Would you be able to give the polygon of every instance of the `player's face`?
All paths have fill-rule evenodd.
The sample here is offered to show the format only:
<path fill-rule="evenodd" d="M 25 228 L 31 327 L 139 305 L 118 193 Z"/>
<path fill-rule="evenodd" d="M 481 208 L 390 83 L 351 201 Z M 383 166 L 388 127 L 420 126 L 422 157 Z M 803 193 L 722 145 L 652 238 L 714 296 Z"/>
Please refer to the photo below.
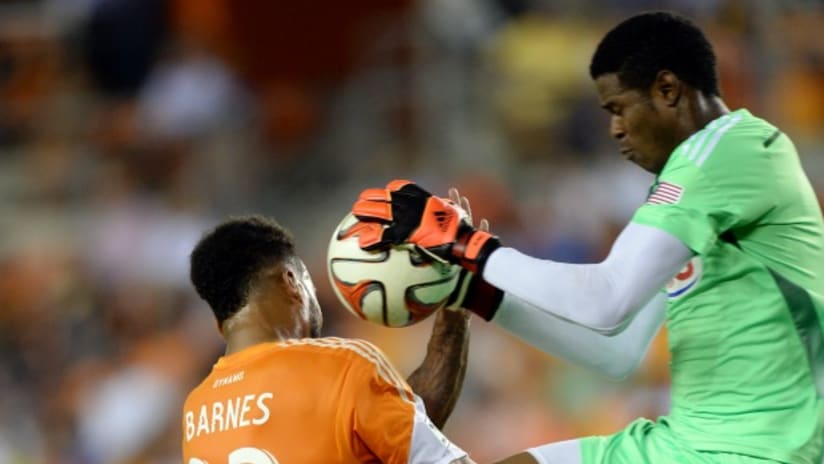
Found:
<path fill-rule="evenodd" d="M 673 127 L 674 121 L 664 105 L 655 97 L 655 93 L 623 88 L 615 72 L 598 77 L 595 81 L 602 107 L 610 113 L 610 135 L 618 141 L 621 154 L 627 159 L 648 171 L 657 174 L 662 170 L 672 151 L 677 145 L 673 140 Z"/>
<path fill-rule="evenodd" d="M 300 261 L 299 272 L 299 278 L 303 295 L 304 305 L 301 315 L 301 319 L 307 328 L 310 336 L 314 338 L 320 337 L 322 325 L 322 314 L 317 297 L 316 288 L 306 266 Z"/>

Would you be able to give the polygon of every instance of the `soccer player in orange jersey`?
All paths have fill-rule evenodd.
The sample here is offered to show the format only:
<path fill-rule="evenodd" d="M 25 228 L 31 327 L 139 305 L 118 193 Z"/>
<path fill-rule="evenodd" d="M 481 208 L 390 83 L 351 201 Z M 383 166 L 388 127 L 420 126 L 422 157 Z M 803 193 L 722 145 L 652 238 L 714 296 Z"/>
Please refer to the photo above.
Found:
<path fill-rule="evenodd" d="M 184 404 L 182 449 L 184 464 L 234 464 L 437 463 L 472 464 L 470 458 L 439 431 L 458 398 L 465 370 L 468 344 L 468 317 L 463 312 L 439 311 L 424 361 L 406 382 L 377 347 L 363 340 L 320 337 L 322 318 L 312 279 L 295 251 L 290 234 L 275 222 L 258 216 L 233 219 L 218 226 L 198 243 L 191 256 L 191 279 L 199 295 L 211 305 L 226 343 L 226 351 L 203 382 L 191 392 Z"/>

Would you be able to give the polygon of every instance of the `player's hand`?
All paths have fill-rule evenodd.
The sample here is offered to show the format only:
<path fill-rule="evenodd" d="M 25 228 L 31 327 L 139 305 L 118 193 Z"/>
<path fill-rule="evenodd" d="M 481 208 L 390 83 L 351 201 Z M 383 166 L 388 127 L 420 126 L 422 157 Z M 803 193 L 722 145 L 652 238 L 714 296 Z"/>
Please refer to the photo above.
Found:
<path fill-rule="evenodd" d="M 499 239 L 488 232 L 474 227 L 468 219 L 470 213 L 460 206 L 460 196 L 457 202 L 435 196 L 408 180 L 394 180 L 383 189 L 374 188 L 364 190 L 353 206 L 352 213 L 363 222 L 375 222 L 383 224 L 383 228 L 375 228 L 359 237 L 359 245 L 366 250 L 380 249 L 395 244 L 412 243 L 438 258 L 460 265 L 471 272 L 480 274 L 490 253 L 501 245 Z"/>
<path fill-rule="evenodd" d="M 462 269 L 457 286 L 447 302 L 446 309 L 456 311 L 463 309 L 473 312 L 488 321 L 492 319 L 498 308 L 503 297 L 503 292 L 485 281 L 482 277 L 465 269 Z M 456 188 L 452 188 L 449 192 L 449 197 L 451 202 L 460 206 L 466 213 L 466 219 L 470 225 L 474 224 L 472 217 L 471 209 L 468 199 L 460 195 Z M 478 226 L 478 231 L 489 232 L 489 222 L 485 219 L 481 219 Z"/>

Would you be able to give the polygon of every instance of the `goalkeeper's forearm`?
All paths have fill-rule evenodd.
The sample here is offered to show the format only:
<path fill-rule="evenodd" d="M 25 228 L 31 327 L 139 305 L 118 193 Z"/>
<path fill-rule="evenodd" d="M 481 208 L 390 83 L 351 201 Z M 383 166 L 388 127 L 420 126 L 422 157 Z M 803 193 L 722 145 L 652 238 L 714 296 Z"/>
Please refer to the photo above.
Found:
<path fill-rule="evenodd" d="M 561 319 L 545 311 L 539 309 L 509 294 L 505 295 L 500 308 L 491 322 L 507 330 L 538 349 L 576 364 L 601 373 L 613 379 L 622 379 L 634 370 L 644 356 L 654 336 L 660 328 L 665 318 L 666 312 L 665 296 L 659 293 L 642 308 L 621 332 L 613 336 L 605 335 Z"/>
<path fill-rule="evenodd" d="M 483 272 L 483 278 L 492 285 L 540 310 L 567 321 L 608 335 L 620 332 L 630 318 L 666 284 L 691 258 L 692 251 L 673 235 L 652 227 L 630 223 L 619 236 L 606 260 L 598 264 L 568 264 L 533 258 L 510 248 L 499 248 L 490 255 Z M 518 311 L 517 306 L 508 309 Z"/>

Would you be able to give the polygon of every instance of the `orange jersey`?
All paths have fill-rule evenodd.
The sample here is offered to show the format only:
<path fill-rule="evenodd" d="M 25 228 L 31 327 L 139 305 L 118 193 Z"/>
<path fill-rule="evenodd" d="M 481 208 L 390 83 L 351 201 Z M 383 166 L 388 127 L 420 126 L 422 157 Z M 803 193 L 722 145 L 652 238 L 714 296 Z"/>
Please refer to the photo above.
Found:
<path fill-rule="evenodd" d="M 185 464 L 274 464 L 399 463 L 448 463 L 466 454 L 446 439 L 427 418 L 421 401 L 378 349 L 366 341 L 328 337 L 316 339 L 301 339 L 261 344 L 220 358 L 204 381 L 190 393 L 184 405 L 183 418 L 183 456 Z"/>

